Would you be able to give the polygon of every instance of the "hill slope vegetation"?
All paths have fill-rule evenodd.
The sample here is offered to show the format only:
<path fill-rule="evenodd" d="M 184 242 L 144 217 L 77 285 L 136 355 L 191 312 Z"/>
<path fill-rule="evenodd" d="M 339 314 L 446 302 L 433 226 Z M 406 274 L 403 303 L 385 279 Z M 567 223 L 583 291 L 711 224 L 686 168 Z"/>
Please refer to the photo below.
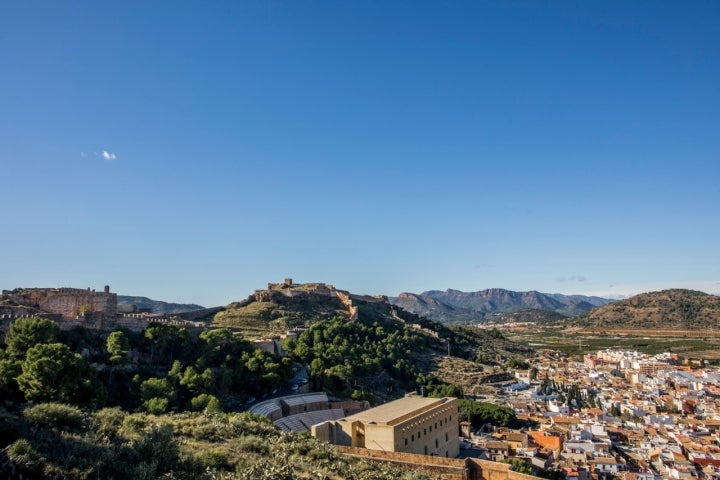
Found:
<path fill-rule="evenodd" d="M 285 341 L 285 348 L 295 359 L 307 365 L 315 387 L 337 395 L 381 401 L 397 397 L 422 385 L 429 388 L 441 387 L 443 383 L 453 383 L 468 391 L 483 380 L 497 360 L 524 359 L 532 350 L 509 341 L 496 331 L 483 331 L 447 326 L 406 311 L 393 305 L 384 297 L 368 297 L 338 290 L 323 284 L 303 284 L 257 291 L 246 300 L 229 305 L 226 310 L 215 315 L 214 324 L 240 332 L 247 338 L 282 334 L 295 327 L 301 332 L 297 340 Z M 457 376 L 458 367 L 469 374 Z M 447 362 L 448 349 L 453 362 Z"/>
<path fill-rule="evenodd" d="M 594 309 L 577 321 L 577 325 L 591 330 L 614 329 L 641 330 L 701 330 L 716 329 L 720 328 L 720 297 L 697 291 L 682 289 L 670 289 L 661 291 L 641 294 L 636 296 Z"/>

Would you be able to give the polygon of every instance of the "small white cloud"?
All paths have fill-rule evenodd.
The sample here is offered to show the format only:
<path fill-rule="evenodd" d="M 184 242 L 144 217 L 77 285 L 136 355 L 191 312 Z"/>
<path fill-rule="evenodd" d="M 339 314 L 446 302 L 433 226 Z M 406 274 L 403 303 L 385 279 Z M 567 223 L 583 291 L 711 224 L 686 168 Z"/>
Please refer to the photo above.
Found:
<path fill-rule="evenodd" d="M 488 269 L 493 267 L 493 265 L 486 263 L 475 264 L 474 268 L 480 270 Z"/>
<path fill-rule="evenodd" d="M 103 150 L 102 153 L 102 157 L 106 160 L 111 161 L 116 160 L 117 156 L 113 153 Z"/>
<path fill-rule="evenodd" d="M 570 281 L 571 282 L 584 282 L 587 278 L 583 275 L 579 274 L 577 275 L 573 275 L 566 277 L 562 276 L 556 278 L 556 281 L 561 283 L 564 282 Z"/>
<path fill-rule="evenodd" d="M 84 152 L 81 152 L 80 155 L 82 158 L 86 158 L 88 157 L 88 153 Z"/>

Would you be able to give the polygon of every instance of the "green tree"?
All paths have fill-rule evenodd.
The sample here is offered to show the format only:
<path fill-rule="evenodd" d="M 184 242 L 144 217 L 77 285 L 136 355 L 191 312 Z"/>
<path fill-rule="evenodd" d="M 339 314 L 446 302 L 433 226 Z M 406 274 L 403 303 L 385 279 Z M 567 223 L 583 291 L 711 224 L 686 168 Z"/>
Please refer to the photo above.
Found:
<path fill-rule="evenodd" d="M 140 386 L 141 397 L 144 402 L 153 398 L 167 398 L 174 397 L 175 393 L 175 389 L 171 382 L 168 378 L 161 378 L 151 377 L 142 382 Z"/>
<path fill-rule="evenodd" d="M 34 402 L 47 402 L 56 401 L 73 404 L 86 404 L 91 403 L 97 399 L 98 395 L 94 372 L 87 362 L 78 354 L 72 352 L 66 345 L 59 343 L 39 344 L 27 350 L 26 358 L 21 367 L 23 372 L 17 378 L 18 386 L 27 399 Z"/>
<path fill-rule="evenodd" d="M 204 369 L 206 366 L 215 367 L 230 363 L 235 359 L 241 357 L 243 353 L 252 351 L 253 349 L 250 342 L 226 329 L 213 329 L 203 331 L 199 337 L 201 344 L 201 352 L 198 361 L 198 366 Z"/>
<path fill-rule="evenodd" d="M 180 385 L 185 387 L 194 395 L 210 392 L 214 386 L 214 376 L 212 370 L 207 367 L 202 373 L 197 371 L 193 366 L 189 366 L 185 370 L 179 380 Z"/>
<path fill-rule="evenodd" d="M 522 474 L 531 475 L 532 473 L 532 468 L 527 462 L 522 459 L 518 458 L 508 458 L 501 461 L 501 463 L 505 463 L 511 465 L 511 470 Z"/>
<path fill-rule="evenodd" d="M 128 338 L 123 331 L 114 331 L 109 334 L 106 343 L 106 348 L 111 365 L 108 378 L 108 389 L 112 394 L 114 372 L 117 365 L 127 362 L 130 347 Z"/>
<path fill-rule="evenodd" d="M 446 397 L 452 397 L 463 398 L 463 390 L 460 386 L 453 384 L 442 384 L 431 387 L 431 391 L 428 392 L 428 396 L 437 398 Z"/>
<path fill-rule="evenodd" d="M 470 422 L 476 428 L 488 423 L 497 426 L 502 426 L 511 427 L 516 424 L 517 420 L 515 413 L 511 408 L 497 405 L 486 402 L 477 402 L 464 399 L 459 399 L 459 418 Z"/>
<path fill-rule="evenodd" d="M 19 359 L 13 358 L 6 354 L 0 349 L 0 398 L 3 398 L 7 400 L 22 400 L 22 394 L 20 391 L 16 380 L 22 371 L 21 367 L 22 363 Z"/>
<path fill-rule="evenodd" d="M 130 347 L 128 338 L 123 331 L 115 331 L 110 333 L 106 342 L 106 347 L 109 357 L 110 362 L 114 364 L 119 364 L 125 362 L 127 359 Z"/>
<path fill-rule="evenodd" d="M 143 409 L 149 413 L 156 415 L 160 415 L 167 412 L 169 404 L 168 399 L 166 398 L 153 397 L 143 402 Z"/>
<path fill-rule="evenodd" d="M 214 413 L 218 413 L 222 412 L 222 407 L 220 402 L 217 398 L 212 395 L 205 394 L 203 393 L 191 399 L 190 406 L 192 410 L 197 411 L 202 411 Z"/>
<path fill-rule="evenodd" d="M 7 346 L 6 352 L 10 357 L 18 359 L 24 358 L 28 349 L 35 345 L 57 342 L 59 334 L 59 328 L 55 322 L 45 318 L 33 317 L 31 318 L 21 318 L 16 320 L 10 325 L 9 330 L 5 337 L 5 342 Z"/>
<path fill-rule="evenodd" d="M 192 339 L 187 329 L 174 325 L 156 324 L 152 324 L 145 330 L 144 335 L 146 339 L 150 342 L 150 363 L 157 361 L 161 362 L 168 367 L 175 359 L 192 354 Z"/>

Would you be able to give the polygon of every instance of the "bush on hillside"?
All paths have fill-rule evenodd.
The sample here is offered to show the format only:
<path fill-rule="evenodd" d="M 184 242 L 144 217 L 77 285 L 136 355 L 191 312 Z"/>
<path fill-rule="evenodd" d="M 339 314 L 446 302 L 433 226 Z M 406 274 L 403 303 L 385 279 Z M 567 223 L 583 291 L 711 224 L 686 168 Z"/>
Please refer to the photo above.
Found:
<path fill-rule="evenodd" d="M 58 429 L 74 431 L 79 430 L 83 427 L 85 419 L 85 415 L 79 408 L 69 405 L 58 403 L 42 403 L 30 407 L 24 410 L 23 415 L 26 420 L 32 425 L 36 427 L 52 429 Z"/>

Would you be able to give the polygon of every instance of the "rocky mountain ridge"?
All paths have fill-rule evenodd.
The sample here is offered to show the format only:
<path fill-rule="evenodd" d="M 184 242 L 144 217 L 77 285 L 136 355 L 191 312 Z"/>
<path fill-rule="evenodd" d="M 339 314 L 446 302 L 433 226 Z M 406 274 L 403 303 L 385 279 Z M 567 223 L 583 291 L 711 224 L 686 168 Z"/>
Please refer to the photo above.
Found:
<path fill-rule="evenodd" d="M 570 317 L 578 316 L 586 313 L 597 306 L 606 305 L 614 300 L 578 295 L 548 294 L 535 291 L 519 292 L 497 288 L 473 292 L 466 292 L 450 289 L 444 291 L 432 290 L 419 294 L 404 292 L 395 297 L 389 297 L 390 302 L 408 311 L 445 323 L 459 323 L 482 322 L 499 313 L 511 313 L 523 310 L 539 310 L 553 312 Z"/>
<path fill-rule="evenodd" d="M 150 298 L 138 296 L 117 295 L 118 312 L 131 313 L 140 310 L 149 310 L 153 313 L 164 314 L 175 314 L 205 309 L 204 307 L 196 304 L 186 304 L 174 303 L 150 299 Z"/>

